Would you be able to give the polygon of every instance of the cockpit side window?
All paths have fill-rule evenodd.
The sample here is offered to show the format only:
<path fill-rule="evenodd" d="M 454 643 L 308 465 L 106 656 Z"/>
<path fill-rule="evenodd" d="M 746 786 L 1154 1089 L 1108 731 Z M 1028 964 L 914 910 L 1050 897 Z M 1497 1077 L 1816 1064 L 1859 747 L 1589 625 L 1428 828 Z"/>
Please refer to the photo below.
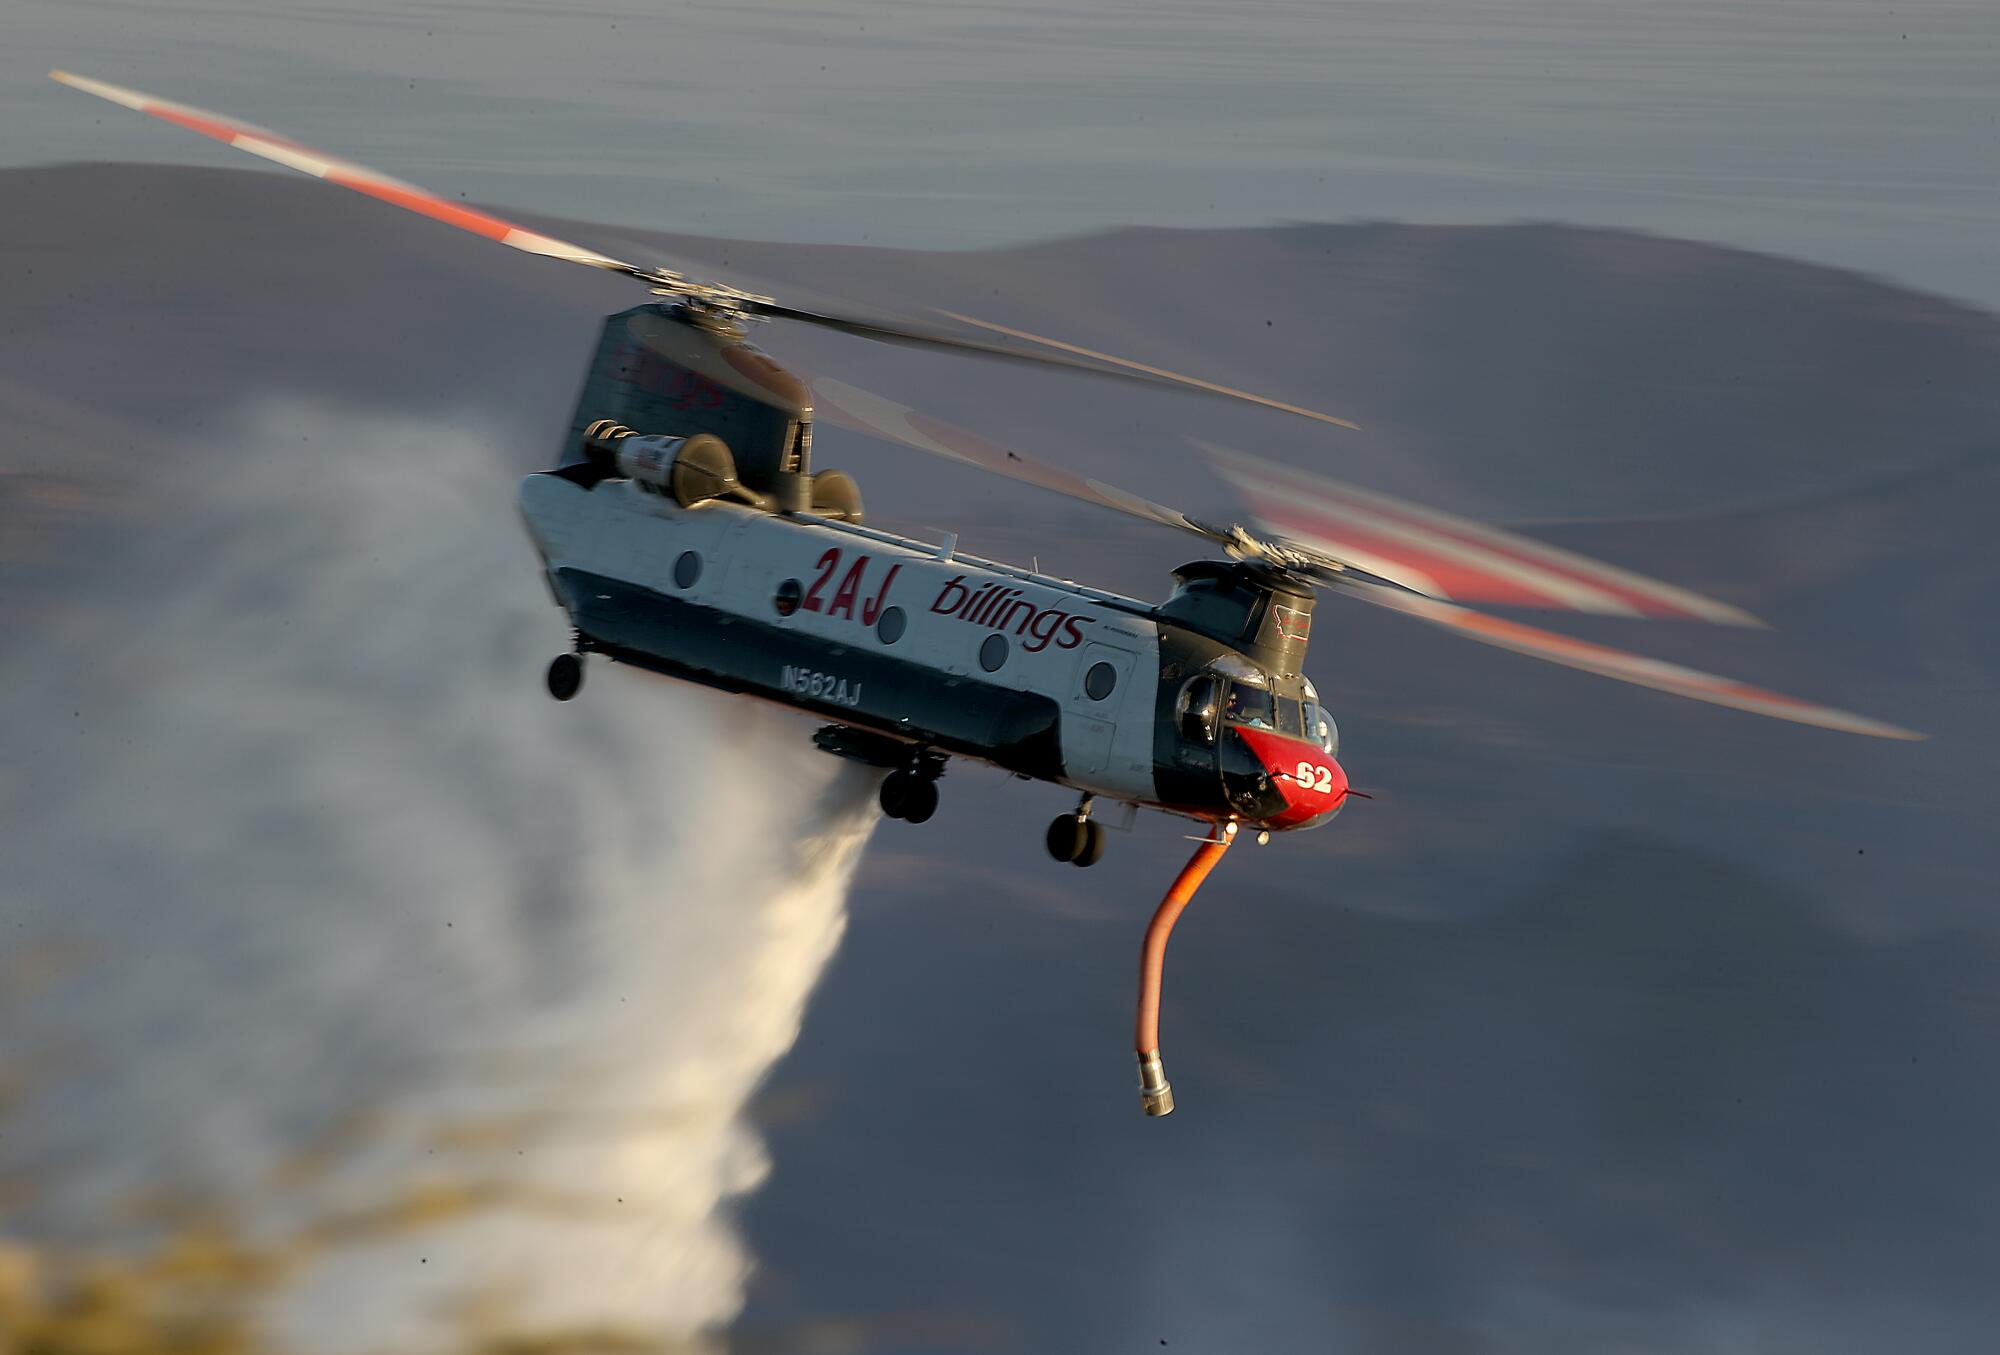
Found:
<path fill-rule="evenodd" d="M 1212 744 L 1215 738 L 1218 709 L 1218 681 L 1214 676 L 1203 673 L 1190 678 L 1182 687 L 1176 705 L 1176 721 L 1183 738 L 1204 744 Z"/>
<path fill-rule="evenodd" d="M 1237 683 L 1231 685 L 1226 714 L 1227 723 L 1272 731 L 1277 729 L 1273 695 L 1269 691 Z"/>
<path fill-rule="evenodd" d="M 1337 725 L 1329 712 L 1315 701 L 1309 701 L 1304 705 L 1305 727 L 1305 736 L 1319 744 L 1329 757 L 1337 758 L 1339 749 L 1339 733 Z"/>

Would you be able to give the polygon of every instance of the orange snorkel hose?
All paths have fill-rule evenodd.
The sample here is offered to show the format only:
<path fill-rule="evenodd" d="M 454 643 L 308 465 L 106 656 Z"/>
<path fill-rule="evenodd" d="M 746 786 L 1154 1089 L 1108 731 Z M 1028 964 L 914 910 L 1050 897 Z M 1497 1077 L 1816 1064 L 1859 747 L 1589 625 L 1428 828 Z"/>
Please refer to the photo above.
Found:
<path fill-rule="evenodd" d="M 1135 1027 L 1135 1047 L 1139 1065 L 1143 1108 L 1148 1116 L 1165 1116 L 1175 1108 L 1170 1085 L 1166 1080 L 1159 1048 L 1158 1022 L 1165 953 L 1169 935 L 1183 910 L 1234 839 L 1238 826 L 1232 822 L 1220 825 L 1217 837 L 1202 841 L 1160 903 L 1145 933 L 1140 960 L 1138 1005 Z"/>

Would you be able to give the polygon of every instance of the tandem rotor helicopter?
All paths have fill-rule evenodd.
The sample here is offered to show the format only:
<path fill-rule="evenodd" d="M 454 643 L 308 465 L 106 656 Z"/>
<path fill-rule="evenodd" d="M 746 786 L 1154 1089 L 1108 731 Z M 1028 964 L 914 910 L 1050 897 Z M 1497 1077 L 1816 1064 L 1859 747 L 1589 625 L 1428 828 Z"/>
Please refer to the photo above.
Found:
<path fill-rule="evenodd" d="M 1098 800 L 1181 815 L 1204 824 L 1204 838 L 1155 913 L 1143 943 L 1135 1043 L 1145 1112 L 1172 1112 L 1156 1031 L 1164 948 L 1174 920 L 1238 834 L 1296 831 L 1330 822 L 1351 797 L 1334 718 L 1303 671 L 1317 590 L 1323 588 L 1537 658 L 1740 710 L 1869 736 L 1922 737 L 1887 724 L 1468 609 L 1465 602 L 1748 625 L 1755 620 L 1728 605 L 1492 527 L 1214 447 L 1205 450 L 1252 509 L 1252 525 L 1211 523 L 1052 465 L 836 381 L 803 382 L 745 339 L 750 322 L 787 319 L 870 339 L 1226 397 L 1353 428 L 1321 412 L 955 314 L 949 318 L 1010 343 L 798 309 L 771 298 L 627 262 L 527 229 L 239 121 L 59 70 L 56 81 L 516 249 L 633 277 L 657 299 L 606 318 L 556 467 L 523 480 L 518 506 L 575 641 L 546 671 L 555 699 L 577 697 L 589 655 L 792 707 L 827 721 L 813 737 L 822 750 L 884 769 L 882 812 L 915 824 L 932 817 L 946 760 L 961 757 L 1077 791 L 1078 806 L 1049 825 L 1046 847 L 1055 860 L 1089 867 L 1105 849 Z M 1212 554 L 1176 569 L 1167 600 L 1154 604 L 967 554 L 865 526 L 859 488 L 845 472 L 811 467 L 815 417 L 1197 536 Z"/>

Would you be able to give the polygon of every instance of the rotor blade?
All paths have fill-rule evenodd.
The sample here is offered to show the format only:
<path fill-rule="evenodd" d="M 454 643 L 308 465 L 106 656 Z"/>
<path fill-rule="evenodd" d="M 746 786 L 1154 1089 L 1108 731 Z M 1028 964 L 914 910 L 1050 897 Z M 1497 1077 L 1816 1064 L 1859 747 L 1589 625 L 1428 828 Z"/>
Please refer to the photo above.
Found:
<path fill-rule="evenodd" d="M 239 149 L 522 251 L 620 273 L 681 296 L 706 295 L 737 312 L 806 323 L 881 342 L 984 357 L 1030 366 L 1059 369 L 1155 387 L 1188 388 L 1274 407 L 1336 424 L 1344 421 L 1235 390 L 1104 355 L 1086 354 L 1097 361 L 1062 357 L 938 333 L 790 307 L 726 288 L 696 285 L 671 270 L 645 268 L 521 226 L 491 214 L 450 201 L 430 191 L 317 150 L 253 124 L 69 72 L 54 69 L 51 79 L 185 128 Z"/>
<path fill-rule="evenodd" d="M 1190 384 L 1203 393 L 1248 399 L 1261 404 L 1275 403 L 1203 383 L 1190 383 L 1163 373 L 1153 373 L 1115 359 L 1094 361 L 1029 351 L 1022 348 L 961 337 L 937 331 L 909 328 L 882 322 L 801 309 L 774 302 L 751 299 L 740 307 L 750 314 L 808 324 L 887 344 L 978 357 L 1032 367 L 1059 370 L 1159 389 L 1187 389 Z"/>
<path fill-rule="evenodd" d="M 1434 623 L 1479 641 L 1563 665 L 1685 697 L 1772 717 L 1839 731 L 1889 739 L 1920 740 L 1925 735 L 1862 716 L 1756 688 L 1743 683 L 1539 629 L 1408 592 L 1340 579 L 1348 596 Z"/>
<path fill-rule="evenodd" d="M 656 284 L 671 283 L 676 275 L 650 270 L 520 226 L 484 212 L 448 201 L 429 191 L 313 149 L 249 123 L 57 69 L 49 75 L 60 83 L 199 133 L 233 147 L 523 251 L 627 275 Z"/>
<path fill-rule="evenodd" d="M 940 310 L 942 314 L 956 321 L 1124 369 L 1162 383 L 1175 385 L 1253 404 L 1360 432 L 1360 425 L 1346 419 L 1172 371 L 946 310 Z"/>
<path fill-rule="evenodd" d="M 1212 524 L 1102 482 L 1048 464 L 958 426 L 833 379 L 815 376 L 812 380 L 816 413 L 828 422 L 1133 516 L 1197 535 L 1241 557 L 1257 559 L 1328 585 L 1361 583 L 1422 594 L 1419 588 L 1396 577 L 1367 570 L 1359 563 L 1294 542 L 1275 544 L 1259 540 L 1239 527 Z"/>
<path fill-rule="evenodd" d="M 837 425 L 1137 517 L 1218 541 L 1227 541 L 1228 534 L 1195 521 L 1179 511 L 1025 455 L 982 436 L 831 378 L 814 377 L 811 382 L 816 414 Z"/>
<path fill-rule="evenodd" d="M 1356 584 L 1371 585 L 1420 597 L 1429 597 L 1422 588 L 1401 579 L 1369 570 L 1353 561 L 1321 553 L 1288 541 L 1264 544 L 1264 553 L 1285 568 L 1323 586 L 1340 587 Z"/>
<path fill-rule="evenodd" d="M 1747 626 L 1764 624 L 1745 611 L 1674 586 L 1493 527 L 1291 467 L 1275 465 L 1211 443 L 1194 442 L 1244 496 L 1252 516 L 1282 540 L 1329 552 L 1403 579 L 1434 597 L 1460 601 L 1635 617 L 1686 619 Z"/>

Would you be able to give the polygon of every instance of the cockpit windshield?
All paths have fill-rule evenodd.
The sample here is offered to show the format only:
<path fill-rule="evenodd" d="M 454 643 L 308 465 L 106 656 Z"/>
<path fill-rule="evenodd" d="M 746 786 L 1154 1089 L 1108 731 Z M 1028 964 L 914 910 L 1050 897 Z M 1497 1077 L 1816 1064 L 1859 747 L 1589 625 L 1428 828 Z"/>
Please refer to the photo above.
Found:
<path fill-rule="evenodd" d="M 1273 695 L 1270 691 L 1237 683 L 1232 683 L 1225 712 L 1227 723 L 1271 731 L 1278 729 Z"/>
<path fill-rule="evenodd" d="M 1277 729 L 1280 734 L 1294 738 L 1302 738 L 1307 736 L 1303 720 L 1301 704 L 1296 698 L 1280 696 L 1276 698 Z"/>

